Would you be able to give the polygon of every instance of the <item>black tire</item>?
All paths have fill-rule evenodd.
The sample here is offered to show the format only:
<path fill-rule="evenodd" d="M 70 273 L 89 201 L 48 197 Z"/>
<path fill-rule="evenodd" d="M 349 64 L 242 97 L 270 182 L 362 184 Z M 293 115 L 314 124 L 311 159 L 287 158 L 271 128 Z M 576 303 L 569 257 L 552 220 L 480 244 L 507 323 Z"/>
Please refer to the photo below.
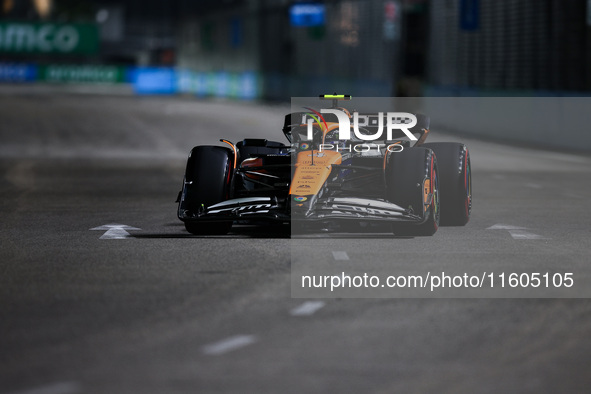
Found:
<path fill-rule="evenodd" d="M 436 232 L 439 226 L 439 197 L 437 160 L 432 150 L 420 147 L 403 149 L 403 151 L 389 153 L 385 167 L 386 199 L 404 208 L 412 208 L 414 214 L 427 218 L 423 223 L 419 224 L 399 222 L 392 224 L 392 230 L 396 236 L 431 236 Z M 429 205 L 426 205 L 429 194 L 432 196 Z"/>
<path fill-rule="evenodd" d="M 470 158 L 468 149 L 465 144 L 448 142 L 446 143 L 427 143 L 420 146 L 434 150 L 438 162 L 440 181 L 441 217 L 441 226 L 463 226 L 467 224 L 470 218 L 472 203 L 472 188 Z"/>
<path fill-rule="evenodd" d="M 230 197 L 230 178 L 233 165 L 233 152 L 226 148 L 215 146 L 198 146 L 192 149 L 187 162 L 183 188 L 179 205 L 179 219 L 182 210 L 196 213 L 201 209 L 226 200 Z M 185 220 L 185 227 L 188 232 L 199 235 L 221 235 L 226 234 L 231 230 L 232 222 L 204 222 Z"/>

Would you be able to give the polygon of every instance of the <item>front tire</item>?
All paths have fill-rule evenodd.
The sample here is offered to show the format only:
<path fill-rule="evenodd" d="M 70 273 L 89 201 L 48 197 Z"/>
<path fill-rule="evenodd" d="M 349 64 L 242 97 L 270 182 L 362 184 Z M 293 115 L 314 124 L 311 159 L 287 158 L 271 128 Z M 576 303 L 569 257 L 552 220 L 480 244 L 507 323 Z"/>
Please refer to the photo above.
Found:
<path fill-rule="evenodd" d="M 185 228 L 189 233 L 197 235 L 221 235 L 226 234 L 231 230 L 232 222 L 202 222 L 197 219 L 192 220 L 185 217 L 197 216 L 199 211 L 214 204 L 227 200 L 230 196 L 230 181 L 233 165 L 233 154 L 229 149 L 216 146 L 198 146 L 193 148 L 188 158 L 183 187 L 179 204 L 178 212 L 179 218 L 185 222 Z"/>
<path fill-rule="evenodd" d="M 411 208 L 414 214 L 427 218 L 422 224 L 398 222 L 392 225 L 392 230 L 395 235 L 404 236 L 431 236 L 436 232 L 439 226 L 439 185 L 437 160 L 432 150 L 420 147 L 418 148 L 408 148 L 400 152 L 393 152 L 388 155 L 385 168 L 386 196 L 387 200 L 406 209 Z"/>

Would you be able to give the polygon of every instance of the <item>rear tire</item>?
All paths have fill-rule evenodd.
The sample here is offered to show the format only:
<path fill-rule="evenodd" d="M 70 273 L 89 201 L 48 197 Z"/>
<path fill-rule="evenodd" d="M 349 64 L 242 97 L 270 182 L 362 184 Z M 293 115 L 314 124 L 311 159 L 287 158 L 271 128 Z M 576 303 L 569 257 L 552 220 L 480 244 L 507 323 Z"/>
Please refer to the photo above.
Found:
<path fill-rule="evenodd" d="M 437 160 L 432 150 L 420 147 L 421 148 L 408 148 L 400 152 L 390 153 L 385 167 L 386 195 L 387 200 L 406 209 L 411 208 L 415 215 L 423 216 L 427 215 L 427 219 L 422 224 L 399 222 L 392 224 L 392 230 L 396 236 L 431 236 L 436 232 L 439 226 L 439 196 Z M 429 195 L 432 195 L 429 205 L 425 205 Z"/>
<path fill-rule="evenodd" d="M 470 218 L 472 203 L 472 191 L 470 157 L 468 149 L 465 144 L 447 142 L 449 143 L 427 143 L 420 146 L 432 149 L 435 153 L 438 162 L 440 179 L 441 217 L 441 226 L 463 226 L 467 224 Z"/>
<path fill-rule="evenodd" d="M 233 152 L 226 148 L 215 146 L 198 146 L 193 148 L 188 158 L 183 187 L 179 204 L 179 219 L 183 210 L 195 214 L 205 207 L 227 200 L 230 196 L 230 178 L 233 165 Z M 199 235 L 221 235 L 226 234 L 231 230 L 232 222 L 201 222 L 197 220 L 185 220 L 185 228 L 189 233 Z"/>

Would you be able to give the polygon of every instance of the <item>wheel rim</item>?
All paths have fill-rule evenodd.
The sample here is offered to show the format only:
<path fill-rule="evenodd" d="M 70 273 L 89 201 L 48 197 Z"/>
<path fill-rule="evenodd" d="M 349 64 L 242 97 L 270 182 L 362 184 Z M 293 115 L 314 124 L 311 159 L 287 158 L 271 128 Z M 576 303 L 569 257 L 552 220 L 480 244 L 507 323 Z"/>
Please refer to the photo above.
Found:
<path fill-rule="evenodd" d="M 472 201 L 472 196 L 471 173 L 471 168 L 469 155 L 470 154 L 466 153 L 465 172 L 465 182 L 466 198 L 465 202 L 466 216 L 469 217 L 471 213 Z"/>
<path fill-rule="evenodd" d="M 432 184 L 433 186 L 432 192 L 433 194 L 433 199 L 432 203 L 433 211 L 435 226 L 438 227 L 440 219 L 439 191 L 438 182 L 438 176 L 436 167 L 434 167 L 432 176 L 433 180 Z"/>

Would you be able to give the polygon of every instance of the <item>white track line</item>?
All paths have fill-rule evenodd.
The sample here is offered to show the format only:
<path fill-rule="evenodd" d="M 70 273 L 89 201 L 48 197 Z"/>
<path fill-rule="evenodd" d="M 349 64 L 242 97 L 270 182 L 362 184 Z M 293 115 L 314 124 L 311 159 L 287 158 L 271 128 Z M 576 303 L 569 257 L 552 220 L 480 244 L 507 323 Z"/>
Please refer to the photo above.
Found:
<path fill-rule="evenodd" d="M 337 260 L 349 260 L 349 257 L 345 251 L 333 251 L 332 254 L 334 259 Z"/>
<path fill-rule="evenodd" d="M 207 355 L 219 355 L 230 352 L 249 345 L 255 343 L 257 340 L 255 336 L 251 335 L 239 335 L 230 337 L 214 343 L 206 345 L 202 348 L 203 353 Z"/>
<path fill-rule="evenodd" d="M 11 392 L 10 394 L 75 394 L 81 392 L 81 388 L 79 384 L 75 382 L 59 382 L 26 390 L 24 390 Z"/>
<path fill-rule="evenodd" d="M 530 240 L 543 239 L 548 239 L 544 237 L 543 236 L 531 233 L 521 230 L 509 230 L 510 235 L 515 239 L 526 239 Z"/>
<path fill-rule="evenodd" d="M 488 230 L 523 230 L 526 228 L 516 226 L 500 224 L 496 224 L 488 228 L 486 229 Z"/>
<path fill-rule="evenodd" d="M 530 240 L 551 239 L 537 234 L 536 234 L 525 231 L 528 228 L 509 225 L 500 224 L 496 224 L 486 229 L 489 230 L 506 230 L 509 232 L 513 239 L 520 240 Z"/>
<path fill-rule="evenodd" d="M 307 301 L 299 306 L 291 310 L 290 313 L 293 316 L 308 316 L 313 314 L 320 309 L 324 307 L 326 303 L 322 301 Z"/>

